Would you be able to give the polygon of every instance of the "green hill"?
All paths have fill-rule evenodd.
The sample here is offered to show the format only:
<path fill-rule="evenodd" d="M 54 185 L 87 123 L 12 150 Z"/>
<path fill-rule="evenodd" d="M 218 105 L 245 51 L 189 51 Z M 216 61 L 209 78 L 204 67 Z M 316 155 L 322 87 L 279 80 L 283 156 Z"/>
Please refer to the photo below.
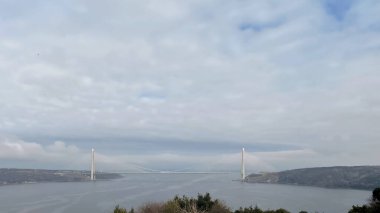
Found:
<path fill-rule="evenodd" d="M 246 182 L 257 183 L 270 183 L 285 184 L 298 185 L 313 186 L 331 188 L 343 188 L 364 189 L 368 189 L 370 190 L 380 186 L 380 166 L 353 166 L 349 167 L 345 166 L 338 166 L 334 167 L 328 167 L 308 168 L 298 169 L 276 172 L 256 174 L 252 174 L 246 177 Z"/>
<path fill-rule="evenodd" d="M 0 171 L 0 185 L 15 184 L 27 183 L 48 182 L 73 182 L 90 181 L 90 171 L 70 170 L 53 170 L 31 169 L 10 169 L 2 168 Z M 119 178 L 122 176 L 120 174 L 110 173 L 97 172 L 96 175 L 97 180 L 103 180 Z"/>

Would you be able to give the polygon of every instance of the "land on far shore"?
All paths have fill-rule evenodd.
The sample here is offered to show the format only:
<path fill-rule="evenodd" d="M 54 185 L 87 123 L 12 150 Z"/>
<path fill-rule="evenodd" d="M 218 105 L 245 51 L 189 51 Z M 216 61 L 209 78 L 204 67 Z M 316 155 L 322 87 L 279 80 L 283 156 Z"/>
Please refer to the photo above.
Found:
<path fill-rule="evenodd" d="M 17 184 L 28 183 L 51 182 L 82 182 L 90 180 L 90 171 L 82 170 L 54 170 L 32 169 L 24 169 L 4 168 L 0 168 L 0 185 Z M 96 172 L 96 180 L 106 180 L 120 178 L 123 176 L 116 173 L 112 173 Z"/>
<path fill-rule="evenodd" d="M 343 188 L 360 189 L 371 190 L 380 186 L 380 166 L 338 166 L 334 167 L 326 167 L 308 168 L 289 170 L 285 171 L 255 174 L 249 174 L 244 181 L 252 183 L 267 183 L 284 184 L 297 185 L 312 186 L 330 188 Z"/>

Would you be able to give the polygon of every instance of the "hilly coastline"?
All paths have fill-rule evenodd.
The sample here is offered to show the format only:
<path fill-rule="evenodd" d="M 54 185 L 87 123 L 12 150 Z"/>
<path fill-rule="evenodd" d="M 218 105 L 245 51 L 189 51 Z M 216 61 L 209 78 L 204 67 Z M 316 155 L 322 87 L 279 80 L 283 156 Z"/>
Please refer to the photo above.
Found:
<path fill-rule="evenodd" d="M 284 184 L 297 185 L 312 186 L 330 188 L 343 188 L 360 189 L 371 190 L 377 187 L 380 187 L 380 166 L 338 166 L 334 167 L 326 167 L 308 168 L 289 170 L 279 172 L 275 172 L 255 174 L 251 174 L 246 177 L 246 182 L 255 183 L 265 183 Z"/>
<path fill-rule="evenodd" d="M 31 169 L 22 169 L 2 168 L 0 171 L 0 185 L 17 184 L 28 183 L 51 182 L 81 182 L 90 180 L 90 172 L 83 170 L 53 170 Z M 120 174 L 113 173 L 109 173 L 97 172 L 96 177 L 97 180 L 105 180 L 114 179 L 122 177 Z"/>

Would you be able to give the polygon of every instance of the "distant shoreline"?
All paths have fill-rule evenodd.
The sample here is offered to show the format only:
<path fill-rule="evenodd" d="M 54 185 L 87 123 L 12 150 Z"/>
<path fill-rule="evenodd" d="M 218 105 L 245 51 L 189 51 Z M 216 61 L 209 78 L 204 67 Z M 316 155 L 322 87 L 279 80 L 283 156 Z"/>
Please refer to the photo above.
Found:
<path fill-rule="evenodd" d="M 371 190 L 380 186 L 380 166 L 336 166 L 334 167 L 321 167 L 297 169 L 278 172 L 274 172 L 255 174 L 250 174 L 245 178 L 245 182 L 252 183 L 283 184 L 297 186 L 307 186 L 327 188 L 338 189 L 348 189 Z"/>
<path fill-rule="evenodd" d="M 0 186 L 8 185 L 25 184 L 43 183 L 56 182 L 85 182 L 90 181 L 90 171 L 82 170 L 57 170 L 35 169 L 24 169 L 4 168 L 0 168 Z M 108 180 L 120 178 L 123 176 L 121 174 L 113 173 L 98 172 L 96 175 L 97 180 Z"/>
<path fill-rule="evenodd" d="M 231 174 L 234 172 L 169 172 L 163 171 L 161 172 L 115 172 L 113 173 L 120 174 Z"/>

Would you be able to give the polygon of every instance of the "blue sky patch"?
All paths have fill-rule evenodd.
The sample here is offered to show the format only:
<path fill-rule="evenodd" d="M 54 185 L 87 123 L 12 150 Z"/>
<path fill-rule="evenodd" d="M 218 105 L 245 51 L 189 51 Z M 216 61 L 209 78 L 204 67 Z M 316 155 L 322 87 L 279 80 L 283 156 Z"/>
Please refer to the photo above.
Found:
<path fill-rule="evenodd" d="M 246 22 L 242 23 L 239 25 L 239 29 L 242 31 L 248 31 L 261 32 L 268 29 L 279 27 L 284 21 L 282 20 L 277 20 L 273 21 L 264 23 L 258 23 Z"/>
<path fill-rule="evenodd" d="M 346 15 L 346 14 L 350 9 L 354 1 L 352 0 L 342 0 L 344 1 L 338 0 L 324 0 L 323 3 L 325 9 L 328 14 L 332 16 L 338 21 L 343 21 Z"/>

